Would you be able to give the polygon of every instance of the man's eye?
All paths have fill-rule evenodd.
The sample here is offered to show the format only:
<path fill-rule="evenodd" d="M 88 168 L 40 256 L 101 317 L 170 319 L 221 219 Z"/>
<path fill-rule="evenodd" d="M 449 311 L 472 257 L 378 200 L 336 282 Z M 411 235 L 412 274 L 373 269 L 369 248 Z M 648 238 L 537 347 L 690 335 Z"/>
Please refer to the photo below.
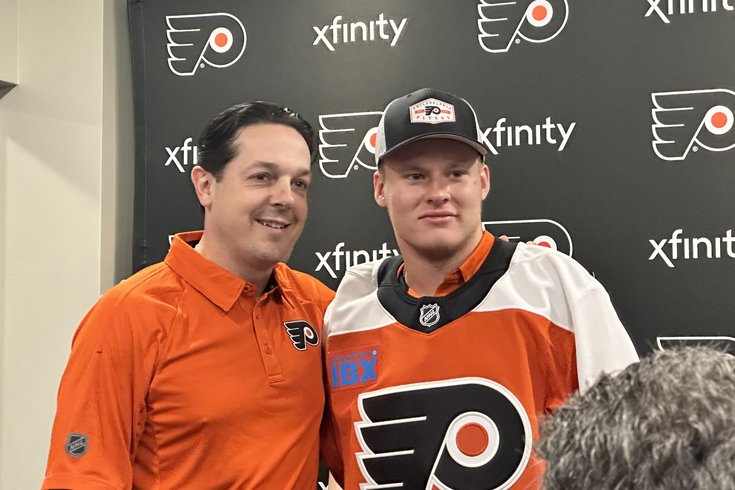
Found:
<path fill-rule="evenodd" d="M 417 173 L 410 173 L 412 174 L 407 174 L 407 178 L 410 180 L 420 180 L 423 178 L 423 174 Z"/>
<path fill-rule="evenodd" d="M 266 173 L 259 173 L 252 176 L 252 179 L 263 182 L 268 180 L 270 179 L 270 175 Z"/>
<path fill-rule="evenodd" d="M 306 190 L 309 186 L 309 184 L 307 181 L 301 180 L 297 180 L 294 182 L 294 186 L 300 189 Z"/>

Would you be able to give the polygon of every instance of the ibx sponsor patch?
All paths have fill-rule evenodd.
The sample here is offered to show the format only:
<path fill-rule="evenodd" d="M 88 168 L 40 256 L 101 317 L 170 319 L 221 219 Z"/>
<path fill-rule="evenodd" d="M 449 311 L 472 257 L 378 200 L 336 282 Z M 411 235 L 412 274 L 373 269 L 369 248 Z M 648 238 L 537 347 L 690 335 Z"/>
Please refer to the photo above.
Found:
<path fill-rule="evenodd" d="M 327 358 L 327 362 L 329 374 L 329 380 L 333 391 L 363 387 L 377 382 L 379 350 L 377 346 L 366 347 L 333 353 L 330 353 Z"/>

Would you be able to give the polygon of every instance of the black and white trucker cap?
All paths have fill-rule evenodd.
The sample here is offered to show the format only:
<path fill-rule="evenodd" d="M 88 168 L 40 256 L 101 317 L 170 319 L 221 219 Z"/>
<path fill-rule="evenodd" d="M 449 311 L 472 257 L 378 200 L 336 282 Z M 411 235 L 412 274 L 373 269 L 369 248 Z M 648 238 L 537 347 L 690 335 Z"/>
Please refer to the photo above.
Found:
<path fill-rule="evenodd" d="M 376 165 L 388 154 L 414 141 L 431 138 L 451 139 L 463 142 L 471 146 L 484 158 L 489 149 L 485 144 L 474 110 L 467 101 L 455 95 L 435 89 L 424 88 L 391 101 L 387 106 L 379 123 L 375 148 Z"/>

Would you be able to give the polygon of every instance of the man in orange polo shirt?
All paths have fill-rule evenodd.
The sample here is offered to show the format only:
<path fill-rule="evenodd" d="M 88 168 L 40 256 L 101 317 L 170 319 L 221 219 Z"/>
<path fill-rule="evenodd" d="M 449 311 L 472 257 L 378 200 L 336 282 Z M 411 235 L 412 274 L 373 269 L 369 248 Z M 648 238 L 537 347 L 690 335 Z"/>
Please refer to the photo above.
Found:
<path fill-rule="evenodd" d="M 234 106 L 213 118 L 200 139 L 200 165 L 192 169 L 191 178 L 204 212 L 204 231 L 177 234 L 164 261 L 144 269 L 104 294 L 83 320 L 74 337 L 71 356 L 61 382 L 44 489 L 155 489 L 315 489 L 317 479 L 318 434 L 324 403 L 321 370 L 321 338 L 323 312 L 334 294 L 317 280 L 284 265 L 302 231 L 307 214 L 307 195 L 315 146 L 313 128 L 296 113 L 272 104 L 259 102 Z"/>
<path fill-rule="evenodd" d="M 570 393 L 590 385 L 601 372 L 618 370 L 637 360 L 636 352 L 603 287 L 572 258 L 547 248 L 506 242 L 481 229 L 482 202 L 490 190 L 490 174 L 483 157 L 488 153 L 473 108 L 463 99 L 439 90 L 423 89 L 394 100 L 386 108 L 377 131 L 374 197 L 378 205 L 386 208 L 402 255 L 349 268 L 325 317 L 326 353 L 330 413 L 329 430 L 335 441 L 329 467 L 346 489 L 368 488 L 441 489 L 538 489 L 543 466 L 532 452 L 539 415 L 558 407 Z"/>

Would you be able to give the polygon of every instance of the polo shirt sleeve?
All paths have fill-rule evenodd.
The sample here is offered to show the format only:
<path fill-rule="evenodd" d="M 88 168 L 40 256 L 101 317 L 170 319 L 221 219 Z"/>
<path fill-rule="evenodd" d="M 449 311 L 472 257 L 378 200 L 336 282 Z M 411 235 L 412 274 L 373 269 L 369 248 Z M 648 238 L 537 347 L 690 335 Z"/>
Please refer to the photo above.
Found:
<path fill-rule="evenodd" d="M 135 456 L 136 446 L 145 424 L 147 390 L 156 368 L 163 332 L 161 326 L 170 321 L 170 312 L 159 303 L 117 287 L 103 296 L 84 318 L 74 335 L 71 354 L 59 388 L 56 415 L 52 430 L 50 451 L 43 488 L 125 489 L 133 486 L 132 463 Z"/>

